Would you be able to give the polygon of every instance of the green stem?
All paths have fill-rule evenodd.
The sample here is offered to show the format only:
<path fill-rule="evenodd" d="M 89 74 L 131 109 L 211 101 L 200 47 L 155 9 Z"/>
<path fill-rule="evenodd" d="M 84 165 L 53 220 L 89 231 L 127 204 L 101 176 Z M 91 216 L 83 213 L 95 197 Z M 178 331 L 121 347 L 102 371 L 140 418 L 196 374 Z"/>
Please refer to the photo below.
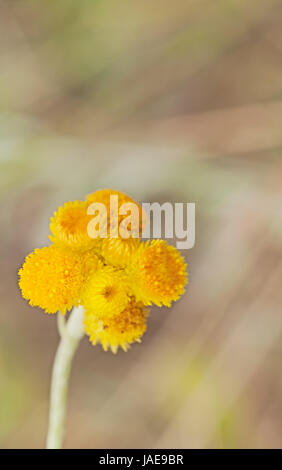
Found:
<path fill-rule="evenodd" d="M 60 449 L 62 446 L 64 427 L 66 404 L 67 395 L 70 371 L 73 357 L 84 334 L 83 325 L 83 317 L 84 313 L 82 306 L 73 309 L 66 324 L 60 312 L 58 315 L 58 327 L 61 337 L 60 343 L 56 353 L 52 373 L 50 399 L 49 422 L 46 447 L 48 449 Z"/>

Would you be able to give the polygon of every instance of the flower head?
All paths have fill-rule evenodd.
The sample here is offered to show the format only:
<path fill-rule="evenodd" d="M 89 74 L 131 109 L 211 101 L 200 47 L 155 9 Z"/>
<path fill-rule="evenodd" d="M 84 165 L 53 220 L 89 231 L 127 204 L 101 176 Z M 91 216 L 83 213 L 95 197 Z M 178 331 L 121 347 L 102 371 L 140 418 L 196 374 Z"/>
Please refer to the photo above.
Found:
<path fill-rule="evenodd" d="M 82 293 L 81 301 L 87 314 L 94 314 L 98 318 L 111 317 L 120 313 L 124 309 L 128 302 L 129 298 L 129 290 L 127 280 L 123 272 L 115 269 L 110 265 L 99 270 L 91 277 L 86 285 L 84 290 Z"/>
<path fill-rule="evenodd" d="M 54 246 L 50 246 L 39 249 L 35 249 L 34 252 L 27 256 L 23 265 L 19 272 L 20 279 L 19 284 L 23 297 L 28 300 L 31 305 L 40 307 L 48 313 L 55 313 L 60 311 L 64 313 L 79 303 L 80 293 L 84 283 L 85 277 L 79 257 L 73 253 L 71 254 Z"/>
<path fill-rule="evenodd" d="M 164 240 L 154 240 L 151 242 L 141 243 L 138 249 L 132 257 L 128 270 L 132 291 L 136 298 L 141 301 L 146 305 L 153 303 L 159 306 L 163 305 L 170 306 L 172 301 L 176 301 L 184 292 L 184 288 L 187 282 L 186 267 L 184 260 L 176 248 L 169 246 Z"/>
<path fill-rule="evenodd" d="M 104 190 L 99 190 L 87 196 L 87 204 L 89 205 L 93 203 L 102 203 L 107 209 L 107 230 L 109 235 L 111 224 L 117 227 L 121 227 L 121 222 L 124 221 L 127 215 L 121 214 L 119 212 L 122 205 L 128 203 L 134 204 L 137 209 L 139 214 L 137 222 L 138 227 L 135 233 L 138 237 L 142 231 L 142 227 L 145 226 L 147 217 L 141 206 L 133 199 L 129 196 L 122 192 L 110 189 L 102 189 Z M 111 207 L 111 196 L 116 196 L 118 199 L 118 203 L 116 208 Z M 118 212 L 118 216 L 115 212 L 115 208 Z M 133 233 L 135 229 L 132 227 Z M 123 237 L 123 234 L 120 235 Z"/>
<path fill-rule="evenodd" d="M 49 238 L 54 244 L 75 250 L 84 251 L 95 247 L 96 240 L 90 237 L 87 230 L 89 222 L 90 222 L 93 216 L 87 214 L 87 203 L 82 201 L 66 202 L 63 206 L 58 208 L 50 220 L 50 230 L 52 234 Z"/>
<path fill-rule="evenodd" d="M 110 348 L 115 354 L 119 346 L 125 351 L 126 351 L 132 342 L 139 342 L 146 329 L 146 320 L 148 313 L 142 303 L 138 302 L 132 297 L 123 311 L 117 315 L 109 319 L 99 319 L 94 315 L 86 315 L 85 320 L 85 331 L 90 336 L 90 340 L 94 345 L 100 342 L 106 352 Z"/>
<path fill-rule="evenodd" d="M 126 239 L 118 238 L 108 238 L 103 240 L 101 248 L 101 254 L 105 261 L 114 266 L 124 267 L 128 265 L 134 252 L 136 251 L 140 243 L 140 240 L 136 238 L 130 238 Z"/>
<path fill-rule="evenodd" d="M 90 251 L 83 252 L 79 254 L 80 261 L 83 272 L 84 273 L 85 281 L 86 282 L 92 277 L 94 273 L 95 273 L 104 267 L 104 264 L 102 258 L 98 256 L 94 250 L 88 250 Z"/>
<path fill-rule="evenodd" d="M 126 223 L 132 224 L 139 233 L 146 220 L 146 215 L 135 201 L 124 193 L 110 189 L 97 191 L 89 196 L 86 201 L 67 202 L 63 207 L 59 207 L 50 221 L 52 246 L 39 249 L 28 255 L 19 273 L 19 285 L 23 296 L 33 306 L 37 306 L 49 313 L 64 312 L 79 304 L 83 305 L 85 318 L 85 330 L 93 344 L 101 343 L 104 349 L 116 352 L 119 346 L 126 351 L 132 342 L 139 342 L 146 329 L 147 312 L 145 305 L 155 304 L 169 306 L 183 294 L 187 282 L 186 265 L 178 250 L 161 240 L 143 243 L 132 233 L 124 237 L 122 231 L 128 234 Z M 96 211 L 99 206 L 89 207 L 93 201 L 105 206 L 98 224 L 107 227 L 107 235 L 104 239 L 96 228 Z M 137 226 L 127 214 L 127 206 L 123 207 L 122 215 L 119 210 L 124 203 L 134 203 L 139 216 Z M 90 221 L 94 231 L 98 231 L 98 238 L 91 238 L 89 231 Z M 113 225 L 119 229 L 116 236 L 110 236 Z M 111 196 L 115 196 L 114 209 Z"/>

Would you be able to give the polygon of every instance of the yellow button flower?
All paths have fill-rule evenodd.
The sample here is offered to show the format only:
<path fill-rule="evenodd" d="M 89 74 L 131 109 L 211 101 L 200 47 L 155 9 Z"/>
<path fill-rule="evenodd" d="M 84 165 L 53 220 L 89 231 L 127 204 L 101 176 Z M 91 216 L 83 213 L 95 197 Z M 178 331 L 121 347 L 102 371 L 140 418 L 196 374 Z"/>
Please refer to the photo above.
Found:
<path fill-rule="evenodd" d="M 59 207 L 50 220 L 50 230 L 52 234 L 49 238 L 54 244 L 75 250 L 84 251 L 97 247 L 97 243 L 100 243 L 100 240 L 91 238 L 88 234 L 88 225 L 94 216 L 90 215 L 87 215 L 87 203 L 82 201 L 77 201 L 71 202 L 72 201 L 65 203 L 63 207 Z"/>
<path fill-rule="evenodd" d="M 109 319 L 99 319 L 94 315 L 85 315 L 85 331 L 89 336 L 91 341 L 95 346 L 99 341 L 106 352 L 110 348 L 112 352 L 116 353 L 119 346 L 125 351 L 128 349 L 133 342 L 139 342 L 146 329 L 146 320 L 148 313 L 143 304 L 138 302 L 132 297 L 131 299 L 125 308 L 120 314 L 116 315 Z"/>
<path fill-rule="evenodd" d="M 135 238 L 121 239 L 123 238 L 108 238 L 103 240 L 101 248 L 101 254 L 105 261 L 110 264 L 114 266 L 124 267 L 129 264 L 133 254 L 138 248 L 140 241 L 139 239 Z"/>
<path fill-rule="evenodd" d="M 35 249 L 34 252 L 27 256 L 23 265 L 19 272 L 20 279 L 19 284 L 23 297 L 29 301 L 30 305 L 39 307 L 43 309 L 48 313 L 55 313 L 60 311 L 64 314 L 66 310 L 70 310 L 74 305 L 78 305 L 81 290 L 85 281 L 85 276 L 81 262 L 80 257 L 71 252 L 71 254 L 54 246 L 50 246 L 39 249 Z"/>
<path fill-rule="evenodd" d="M 98 318 L 110 317 L 120 313 L 126 306 L 129 300 L 129 290 L 128 283 L 123 271 L 117 270 L 110 266 L 106 266 L 95 273 L 90 279 L 86 285 L 82 295 L 81 301 L 87 314 L 95 314 Z"/>
<path fill-rule="evenodd" d="M 51 219 L 50 228 L 53 245 L 39 249 L 28 255 L 19 273 L 19 285 L 23 296 L 31 305 L 40 307 L 48 313 L 65 312 L 80 304 L 84 308 L 85 330 L 93 344 L 100 342 L 105 350 L 110 349 L 114 352 L 120 347 L 125 350 L 134 342 L 139 341 L 146 329 L 147 312 L 144 306 L 152 304 L 169 306 L 183 294 L 187 282 L 186 265 L 178 250 L 162 240 L 142 243 L 139 238 L 111 238 L 109 232 L 107 238 L 93 239 L 88 234 L 88 225 L 95 215 L 88 215 L 87 211 L 91 202 L 105 203 L 107 216 L 107 226 L 113 223 L 110 205 L 110 195 L 118 196 L 118 209 L 124 202 L 136 203 L 133 199 L 117 190 L 99 190 L 89 196 L 86 201 L 67 202 L 63 207 L 59 207 Z M 119 224 L 128 216 L 115 213 L 114 224 Z M 139 229 L 142 225 L 143 215 L 140 211 Z"/>
<path fill-rule="evenodd" d="M 111 210 L 110 200 L 111 196 L 118 196 L 118 201 L 117 209 L 118 213 L 123 204 L 128 203 L 133 203 L 138 209 L 139 213 L 139 217 L 137 221 L 137 226 L 139 221 L 139 226 L 136 231 L 132 229 L 136 236 L 141 235 L 142 231 L 142 224 L 146 224 L 147 217 L 141 206 L 133 199 L 129 196 L 122 192 L 110 189 L 102 189 L 104 190 L 99 190 L 87 196 L 87 204 L 89 205 L 93 203 L 101 203 L 105 205 L 107 209 L 107 227 L 108 237 L 110 234 L 110 225 L 111 223 L 117 227 L 120 227 L 121 222 L 124 221 L 127 215 L 120 214 L 116 217 L 117 214 Z M 121 234 L 122 238 L 125 235 Z"/>
<path fill-rule="evenodd" d="M 187 282 L 186 265 L 183 258 L 175 247 L 169 246 L 164 240 L 154 240 L 151 242 L 141 243 L 138 249 L 132 257 L 131 262 L 127 270 L 131 283 L 131 289 L 136 298 L 141 301 L 146 305 L 155 304 L 159 306 L 163 305 L 170 306 L 172 301 L 176 301 L 184 292 L 184 288 Z"/>
<path fill-rule="evenodd" d="M 101 257 L 98 256 L 94 250 L 90 250 L 88 251 L 79 253 L 79 257 L 81 265 L 81 267 L 83 271 L 85 279 L 85 283 L 86 282 L 93 276 L 93 274 L 104 267 L 104 264 Z"/>

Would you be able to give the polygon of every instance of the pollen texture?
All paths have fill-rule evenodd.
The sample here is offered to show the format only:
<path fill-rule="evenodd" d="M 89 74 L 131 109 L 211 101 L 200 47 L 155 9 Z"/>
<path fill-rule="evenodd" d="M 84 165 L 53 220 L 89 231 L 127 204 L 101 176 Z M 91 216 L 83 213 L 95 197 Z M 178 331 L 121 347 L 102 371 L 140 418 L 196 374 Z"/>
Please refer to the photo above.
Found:
<path fill-rule="evenodd" d="M 26 258 L 22 267 L 19 271 L 19 284 L 23 297 L 29 301 L 30 305 L 40 307 L 48 313 L 55 313 L 60 310 L 63 314 L 69 309 L 78 304 L 81 291 L 85 278 L 79 256 L 69 253 L 54 246 L 50 246 L 39 249 L 35 249 L 33 253 L 29 254 Z"/>
<path fill-rule="evenodd" d="M 52 234 L 49 238 L 54 244 L 75 250 L 82 251 L 88 250 L 95 247 L 96 239 L 91 238 L 88 234 L 88 225 L 94 216 L 90 215 L 87 215 L 87 204 L 82 201 L 66 202 L 63 206 L 59 207 L 50 220 L 50 230 Z"/>
<path fill-rule="evenodd" d="M 111 349 L 115 354 L 120 346 L 125 352 L 133 342 L 140 342 L 142 336 L 146 330 L 146 319 L 148 314 L 143 304 L 132 298 L 128 303 L 124 310 L 119 314 L 109 319 L 100 320 L 94 315 L 86 315 L 85 320 L 85 330 L 91 341 L 94 345 L 100 343 L 105 351 Z"/>
<path fill-rule="evenodd" d="M 123 272 L 115 269 L 111 266 L 107 266 L 96 272 L 88 281 L 82 294 L 81 302 L 84 307 L 87 314 L 94 314 L 99 318 L 112 317 L 122 312 L 129 300 L 129 290 L 127 280 Z"/>
<path fill-rule="evenodd" d="M 106 206 L 107 210 L 107 224 L 108 236 L 110 232 L 110 225 L 119 227 L 121 223 L 128 215 L 119 214 L 117 218 L 113 206 L 111 209 L 110 198 L 112 196 L 118 196 L 118 204 L 117 208 L 119 212 L 122 205 L 126 203 L 131 203 L 135 204 L 138 209 L 139 213 L 139 226 L 137 230 L 137 235 L 142 234 L 142 223 L 145 227 L 147 217 L 141 206 L 133 199 L 129 196 L 122 192 L 110 189 L 102 189 L 104 190 L 99 190 L 91 194 L 87 197 L 87 203 L 88 205 L 94 202 L 102 203 Z"/>
<path fill-rule="evenodd" d="M 124 267 L 129 264 L 134 252 L 137 250 L 140 243 L 140 240 L 136 238 L 130 238 L 126 239 L 118 238 L 108 238 L 103 240 L 101 251 L 101 255 L 102 255 L 106 262 L 114 266 Z"/>
<path fill-rule="evenodd" d="M 163 305 L 170 306 L 172 301 L 176 301 L 184 293 L 184 289 L 187 282 L 186 265 L 183 258 L 175 247 L 169 246 L 164 240 L 155 240 L 151 242 L 141 243 L 138 249 L 134 255 L 128 268 L 129 277 L 131 280 L 131 285 L 132 291 L 138 300 L 142 301 L 145 305 L 149 305 L 153 303 L 159 306 Z"/>

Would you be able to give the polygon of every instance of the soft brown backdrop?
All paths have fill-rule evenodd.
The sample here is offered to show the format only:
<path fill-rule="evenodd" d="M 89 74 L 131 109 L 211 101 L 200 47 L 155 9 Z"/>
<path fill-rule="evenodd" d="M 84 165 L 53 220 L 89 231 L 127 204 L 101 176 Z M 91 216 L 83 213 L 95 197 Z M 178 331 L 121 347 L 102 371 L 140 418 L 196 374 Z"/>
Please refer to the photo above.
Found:
<path fill-rule="evenodd" d="M 102 187 L 113 187 L 126 191 L 141 201 L 179 201 L 196 202 L 196 247 L 185 253 L 189 262 L 190 283 L 187 295 L 171 309 L 152 309 L 148 331 L 142 344 L 114 356 L 84 340 L 76 357 L 72 371 L 65 447 L 162 447 L 282 447 L 282 243 L 282 164 L 282 5 L 280 0 L 122 0 L 84 0 L 47 2 L 42 0 L 0 0 L 0 169 L 1 212 L 0 407 L 0 444 L 2 448 L 43 447 L 46 432 L 50 370 L 58 339 L 55 318 L 30 307 L 21 297 L 17 285 L 17 271 L 27 253 L 47 243 L 49 217 L 58 205 Z"/>

